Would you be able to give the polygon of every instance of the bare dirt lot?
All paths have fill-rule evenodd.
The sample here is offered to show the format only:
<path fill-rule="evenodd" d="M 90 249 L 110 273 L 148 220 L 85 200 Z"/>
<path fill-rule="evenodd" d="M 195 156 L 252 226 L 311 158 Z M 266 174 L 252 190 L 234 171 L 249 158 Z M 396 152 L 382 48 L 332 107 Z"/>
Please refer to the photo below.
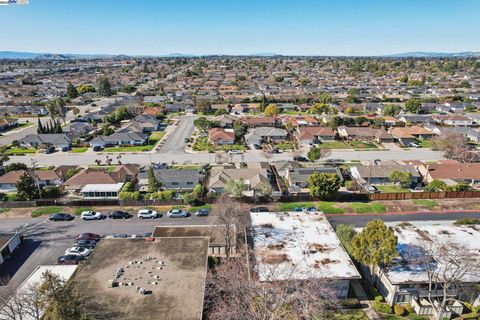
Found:
<path fill-rule="evenodd" d="M 88 309 L 94 313 L 96 318 L 103 319 L 158 319 L 162 320 L 201 319 L 207 259 L 208 238 L 163 238 L 152 241 L 146 241 L 142 239 L 105 239 L 100 242 L 95 251 L 73 280 L 73 284 L 80 293 L 86 295 L 85 299 Z M 109 287 L 109 280 L 113 280 L 118 269 L 123 268 L 123 274 L 117 279 L 119 284 L 114 287 Z M 144 295 L 138 292 L 138 287 L 146 289 L 149 294 Z"/>

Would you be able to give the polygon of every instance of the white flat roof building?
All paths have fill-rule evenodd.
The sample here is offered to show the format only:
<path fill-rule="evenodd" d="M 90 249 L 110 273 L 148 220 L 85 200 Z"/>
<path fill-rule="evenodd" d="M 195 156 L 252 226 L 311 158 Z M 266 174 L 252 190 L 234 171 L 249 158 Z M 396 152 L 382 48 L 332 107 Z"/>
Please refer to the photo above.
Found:
<path fill-rule="evenodd" d="M 118 198 L 118 196 L 124 184 L 125 183 L 117 183 L 115 184 L 91 184 L 85 185 L 81 191 L 82 196 L 86 199 L 114 199 Z"/>
<path fill-rule="evenodd" d="M 257 270 L 260 281 L 289 280 L 302 280 L 316 278 L 324 278 L 336 280 L 346 280 L 348 291 L 348 280 L 361 278 L 360 274 L 344 249 L 325 215 L 319 212 L 260 212 L 258 213 L 250 213 L 252 222 L 253 233 Z"/>

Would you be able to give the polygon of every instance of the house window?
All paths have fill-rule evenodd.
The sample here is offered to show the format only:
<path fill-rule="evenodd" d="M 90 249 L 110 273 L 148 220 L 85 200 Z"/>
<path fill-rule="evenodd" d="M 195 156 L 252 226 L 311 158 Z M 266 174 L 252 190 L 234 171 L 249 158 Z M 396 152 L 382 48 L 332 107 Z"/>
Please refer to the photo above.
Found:
<path fill-rule="evenodd" d="M 398 303 L 404 303 L 409 302 L 409 295 L 401 294 L 396 296 L 395 301 Z"/>
<path fill-rule="evenodd" d="M 193 182 L 187 182 L 187 185 L 193 185 Z"/>

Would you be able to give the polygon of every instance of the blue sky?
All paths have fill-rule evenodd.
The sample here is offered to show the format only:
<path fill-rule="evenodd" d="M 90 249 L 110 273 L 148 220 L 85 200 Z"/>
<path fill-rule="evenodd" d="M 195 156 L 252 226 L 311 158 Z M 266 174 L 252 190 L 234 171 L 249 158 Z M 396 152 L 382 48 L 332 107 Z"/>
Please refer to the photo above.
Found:
<path fill-rule="evenodd" d="M 28 6 L 0 6 L 0 50 L 67 53 L 154 54 L 158 55 L 172 53 L 211 54 L 247 54 L 269 52 L 292 55 L 296 54 L 313 55 L 376 55 L 414 51 L 436 51 L 441 52 L 480 51 L 480 1 L 475 0 L 251 0 L 31 0 Z"/>

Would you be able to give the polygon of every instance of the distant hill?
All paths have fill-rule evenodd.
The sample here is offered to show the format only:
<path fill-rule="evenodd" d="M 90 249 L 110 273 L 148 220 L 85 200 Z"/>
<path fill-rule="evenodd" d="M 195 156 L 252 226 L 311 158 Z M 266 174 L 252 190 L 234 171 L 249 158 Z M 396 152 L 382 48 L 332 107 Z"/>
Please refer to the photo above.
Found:
<path fill-rule="evenodd" d="M 42 53 L 27 52 L 5 51 L 0 51 L 0 59 L 32 59 L 53 60 L 57 60 L 80 59 L 90 59 L 99 58 L 114 57 L 113 55 L 101 54 L 64 54 Z"/>
<path fill-rule="evenodd" d="M 417 57 L 438 58 L 460 57 L 480 57 L 480 52 L 477 52 L 467 51 L 465 52 L 452 53 L 432 52 L 410 52 L 388 55 L 385 56 L 387 57 Z"/>

